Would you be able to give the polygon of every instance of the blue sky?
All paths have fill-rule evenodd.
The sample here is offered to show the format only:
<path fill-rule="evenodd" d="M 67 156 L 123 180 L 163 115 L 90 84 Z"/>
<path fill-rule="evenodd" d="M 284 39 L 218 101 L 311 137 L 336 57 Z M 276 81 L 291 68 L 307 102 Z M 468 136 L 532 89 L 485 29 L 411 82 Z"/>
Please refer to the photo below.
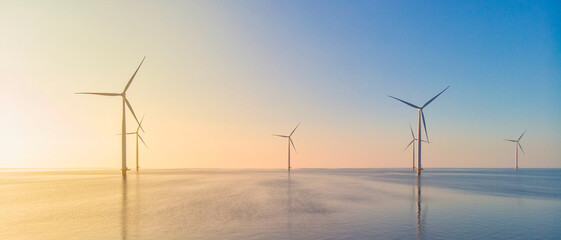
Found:
<path fill-rule="evenodd" d="M 137 112 L 146 113 L 147 140 L 153 145 L 146 153 L 146 167 L 285 167 L 285 146 L 269 134 L 287 131 L 302 122 L 295 142 L 300 151 L 295 157 L 295 167 L 408 167 L 410 154 L 401 151 L 409 141 L 408 124 L 416 125 L 417 115 L 415 110 L 386 96 L 391 95 L 421 105 L 447 86 L 452 87 L 425 109 L 431 145 L 423 147 L 426 167 L 511 167 L 514 148 L 502 138 L 515 138 L 528 129 L 523 143 L 528 167 L 561 167 L 561 97 L 561 3 L 556 1 L 215 1 L 75 2 L 71 1 L 33 2 L 3 1 L 0 5 L 0 38 L 2 85 L 7 90 L 1 105 L 4 153 L 0 167 L 118 167 L 119 140 L 108 137 L 120 130 L 119 105 L 114 101 L 72 95 L 76 91 L 120 90 L 142 57 L 148 58 L 128 94 Z M 23 154 L 17 150 L 27 146 L 35 150 Z M 56 135 L 56 141 L 44 141 Z"/>

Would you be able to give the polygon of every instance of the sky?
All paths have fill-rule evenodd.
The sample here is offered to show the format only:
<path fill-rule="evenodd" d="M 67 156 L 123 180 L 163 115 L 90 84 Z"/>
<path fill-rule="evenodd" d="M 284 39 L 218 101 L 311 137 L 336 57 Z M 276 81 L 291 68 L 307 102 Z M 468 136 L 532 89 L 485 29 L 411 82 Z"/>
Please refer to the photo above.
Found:
<path fill-rule="evenodd" d="M 301 122 L 293 137 L 297 152 L 291 154 L 292 168 L 403 168 L 411 166 L 411 149 L 403 151 L 411 139 L 409 125 L 417 127 L 417 110 L 386 96 L 391 95 L 418 105 L 423 104 L 447 86 L 452 86 L 424 110 L 430 143 L 423 145 L 423 168 L 510 168 L 514 166 L 515 145 L 503 139 L 517 139 L 526 128 L 527 132 L 521 142 L 526 155 L 520 153 L 520 168 L 561 168 L 561 2 L 557 1 L 44 1 L 0 1 L 0 168 L 120 168 L 121 160 L 121 103 L 120 98 L 73 94 L 80 91 L 118 92 L 122 90 L 144 56 L 145 61 L 126 94 L 138 117 L 145 115 L 143 136 L 149 148 L 140 147 L 140 168 L 287 168 L 287 141 L 271 134 L 287 134 Z M 127 143 L 128 167 L 134 167 L 135 137 L 129 136 Z M 137 125 L 127 110 L 127 131 L 134 131 Z"/>

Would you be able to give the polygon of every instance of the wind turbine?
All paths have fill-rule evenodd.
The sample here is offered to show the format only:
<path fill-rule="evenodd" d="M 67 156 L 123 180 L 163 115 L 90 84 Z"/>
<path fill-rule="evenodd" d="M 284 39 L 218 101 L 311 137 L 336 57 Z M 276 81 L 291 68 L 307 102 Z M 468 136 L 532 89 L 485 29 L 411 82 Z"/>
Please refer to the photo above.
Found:
<path fill-rule="evenodd" d="M 428 135 L 424 116 L 423 109 L 427 106 L 440 95 L 450 87 L 451 86 L 448 86 L 438 94 L 427 102 L 421 107 L 418 106 L 405 101 L 395 97 L 388 95 L 388 97 L 395 99 L 409 106 L 417 109 L 418 111 L 418 132 L 419 140 L 422 140 L 421 123 L 421 118 L 423 123 L 423 124 L 426 136 L 427 136 L 427 142 L 430 142 L 428 138 Z M 418 141 L 418 161 L 417 174 L 420 175 L 422 170 L 421 163 L 421 141 Z"/>
<path fill-rule="evenodd" d="M 520 146 L 520 148 L 524 154 L 525 154 L 523 149 L 519 141 L 520 141 L 524 134 L 525 134 L 526 130 L 525 130 L 517 140 L 504 139 L 507 141 L 514 142 L 516 143 L 515 163 L 515 169 L 517 172 L 518 168 L 518 149 Z"/>
<path fill-rule="evenodd" d="M 141 129 L 141 125 L 143 121 L 144 117 L 145 116 L 143 116 L 135 132 L 128 132 L 127 135 L 135 134 L 136 136 L 136 170 L 138 173 L 139 167 L 139 163 L 138 165 L 139 159 L 139 153 L 138 146 L 139 140 L 138 142 L 139 138 L 147 149 L 148 147 L 147 145 L 140 135 L 139 130 Z M 120 135 L 119 133 L 118 135 Z"/>
<path fill-rule="evenodd" d="M 286 138 L 288 139 L 288 170 L 289 172 L 291 168 L 290 161 L 290 148 L 291 144 L 295 151 L 296 151 L 296 149 L 292 140 L 291 137 L 292 136 L 299 125 L 301 123 L 299 123 L 290 134 L 291 135 L 285 136 L 287 135 L 273 135 L 276 136 Z"/>
<path fill-rule="evenodd" d="M 407 150 L 409 147 L 410 146 L 412 145 L 412 170 L 415 170 L 415 144 L 413 143 L 419 139 L 416 139 L 411 126 L 410 124 L 411 135 L 412 133 L 412 139 L 411 141 L 406 147 L 403 151 Z M 427 142 L 423 140 L 421 140 L 424 142 Z"/>
<path fill-rule="evenodd" d="M 125 109 L 125 105 L 127 106 L 133 115 L 136 121 L 139 125 L 140 129 L 145 130 L 141 126 L 129 102 L 126 97 L 126 92 L 131 84 L 134 78 L 142 64 L 145 58 L 145 56 L 136 70 L 126 85 L 124 89 L 121 93 L 111 93 L 89 92 L 79 92 L 75 94 L 86 94 L 106 96 L 118 96 L 122 97 L 122 129 L 121 133 L 122 137 L 122 176 L 125 177 L 127 169 L 126 162 L 126 132 Z"/>

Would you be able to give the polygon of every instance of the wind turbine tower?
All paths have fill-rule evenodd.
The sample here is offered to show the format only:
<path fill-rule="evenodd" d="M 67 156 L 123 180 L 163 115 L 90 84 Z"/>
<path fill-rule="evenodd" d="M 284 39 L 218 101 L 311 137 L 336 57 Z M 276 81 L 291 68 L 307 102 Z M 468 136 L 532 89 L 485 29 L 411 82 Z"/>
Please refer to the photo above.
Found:
<path fill-rule="evenodd" d="M 86 94 L 106 96 L 120 96 L 122 99 L 122 129 L 121 133 L 122 137 L 122 177 L 126 177 L 127 166 L 126 163 L 126 132 L 125 109 L 126 111 L 125 105 L 127 106 L 134 117 L 136 121 L 139 125 L 140 129 L 145 130 L 141 126 L 135 114 L 131 105 L 126 97 L 126 93 L 133 80 L 142 64 L 145 58 L 145 56 L 136 70 L 126 85 L 124 89 L 121 93 L 111 93 L 89 92 L 80 92 L 75 94 Z"/>
<path fill-rule="evenodd" d="M 291 135 L 273 135 L 276 136 L 286 138 L 288 139 L 288 170 L 289 172 L 291 168 L 290 159 L 290 154 L 291 144 L 294 149 L 296 153 L 296 149 L 292 140 L 291 137 L 294 133 L 295 131 L 298 127 L 300 123 L 299 123 L 290 134 Z"/>
<path fill-rule="evenodd" d="M 388 95 L 388 97 L 395 99 L 405 104 L 418 110 L 418 140 L 422 140 L 421 127 L 421 119 L 423 124 L 423 125 L 427 138 L 427 142 L 430 142 L 428 136 L 423 110 L 426 106 L 427 106 L 440 95 L 450 87 L 451 86 L 448 86 L 438 94 L 434 97 L 428 101 L 421 107 L 418 106 L 405 101 L 395 97 Z M 418 160 L 417 175 L 421 174 L 422 167 L 421 166 L 421 143 L 422 141 L 417 141 L 418 143 Z"/>
<path fill-rule="evenodd" d="M 518 168 L 518 149 L 520 146 L 521 151 L 525 154 L 523 149 L 519 141 L 520 141 L 524 134 L 525 134 L 526 130 L 525 130 L 517 140 L 506 139 L 504 140 L 516 143 L 515 158 L 515 169 L 517 172 Z"/>
<path fill-rule="evenodd" d="M 139 167 L 139 147 L 138 149 L 139 140 L 139 138 L 146 148 L 148 148 L 147 144 L 145 142 L 142 138 L 139 132 L 140 128 L 141 130 L 141 125 L 143 121 L 144 117 L 145 116 L 143 116 L 135 132 L 130 132 L 126 133 L 129 135 L 133 134 L 136 135 L 136 170 L 138 173 Z"/>
<path fill-rule="evenodd" d="M 414 172 L 415 168 L 415 142 L 419 140 L 415 137 L 412 128 L 410 124 L 411 135 L 412 133 L 412 139 L 410 143 L 405 147 L 403 151 L 407 150 L 409 147 L 410 146 L 412 145 L 412 169 Z M 423 140 L 423 142 L 427 142 L 425 141 Z"/>

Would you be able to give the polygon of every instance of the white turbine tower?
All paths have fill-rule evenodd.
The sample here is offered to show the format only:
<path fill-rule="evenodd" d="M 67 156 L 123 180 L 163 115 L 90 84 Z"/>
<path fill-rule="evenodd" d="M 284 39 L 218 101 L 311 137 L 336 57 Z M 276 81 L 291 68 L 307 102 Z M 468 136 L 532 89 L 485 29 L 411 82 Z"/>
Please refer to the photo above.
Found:
<path fill-rule="evenodd" d="M 412 170 L 415 170 L 415 142 L 418 140 L 415 136 L 412 129 L 411 124 L 410 126 L 411 133 L 412 135 L 412 139 L 410 143 L 405 147 L 403 151 L 407 150 L 409 147 L 410 146 L 412 145 Z M 423 140 L 421 140 L 424 142 L 427 142 Z"/>
<path fill-rule="evenodd" d="M 450 87 L 451 86 L 448 86 L 442 91 L 434 97 L 427 102 L 421 107 L 415 105 L 395 97 L 388 95 L 388 97 L 395 99 L 408 105 L 418 110 L 418 132 L 419 140 L 422 140 L 421 127 L 421 120 L 422 120 L 426 136 L 427 136 L 427 142 L 430 142 L 428 138 L 428 134 L 427 132 L 426 125 L 424 117 L 423 109 L 427 106 L 435 99 Z M 421 141 L 418 141 L 418 161 L 417 174 L 420 175 L 422 170 L 421 163 Z"/>
<path fill-rule="evenodd" d="M 296 152 L 296 149 L 292 140 L 291 137 L 292 136 L 299 125 L 301 123 L 299 123 L 290 134 L 291 135 L 285 136 L 287 135 L 273 135 L 276 136 L 286 138 L 288 139 L 288 170 L 289 172 L 291 168 L 290 161 L 290 148 L 291 144 L 292 146 Z"/>
<path fill-rule="evenodd" d="M 145 131 L 140 125 L 140 123 L 137 118 L 129 102 L 126 97 L 126 92 L 131 84 L 134 78 L 142 64 L 145 58 L 145 56 L 136 70 L 126 85 L 124 89 L 121 93 L 111 93 L 89 92 L 80 92 L 75 94 L 86 94 L 106 96 L 118 96 L 122 97 L 122 129 L 121 133 L 122 137 L 122 176 L 125 177 L 127 169 L 126 162 L 126 132 L 125 109 L 125 105 L 128 107 L 137 122 L 142 130 Z"/>
<path fill-rule="evenodd" d="M 518 168 L 518 149 L 520 146 L 520 148 L 524 154 L 525 154 L 523 149 L 519 141 L 520 141 L 524 134 L 525 134 L 526 130 L 525 130 L 517 140 L 505 139 L 506 141 L 515 142 L 516 144 L 515 161 L 515 169 L 517 172 Z"/>
<path fill-rule="evenodd" d="M 139 139 L 140 139 L 146 148 L 148 148 L 147 144 L 145 142 L 142 138 L 139 132 L 140 128 L 141 130 L 141 125 L 143 121 L 144 117 L 145 116 L 143 116 L 135 132 L 130 132 L 126 133 L 129 135 L 133 134 L 136 135 L 136 170 L 138 173 L 139 167 L 139 147 L 138 149 Z"/>

